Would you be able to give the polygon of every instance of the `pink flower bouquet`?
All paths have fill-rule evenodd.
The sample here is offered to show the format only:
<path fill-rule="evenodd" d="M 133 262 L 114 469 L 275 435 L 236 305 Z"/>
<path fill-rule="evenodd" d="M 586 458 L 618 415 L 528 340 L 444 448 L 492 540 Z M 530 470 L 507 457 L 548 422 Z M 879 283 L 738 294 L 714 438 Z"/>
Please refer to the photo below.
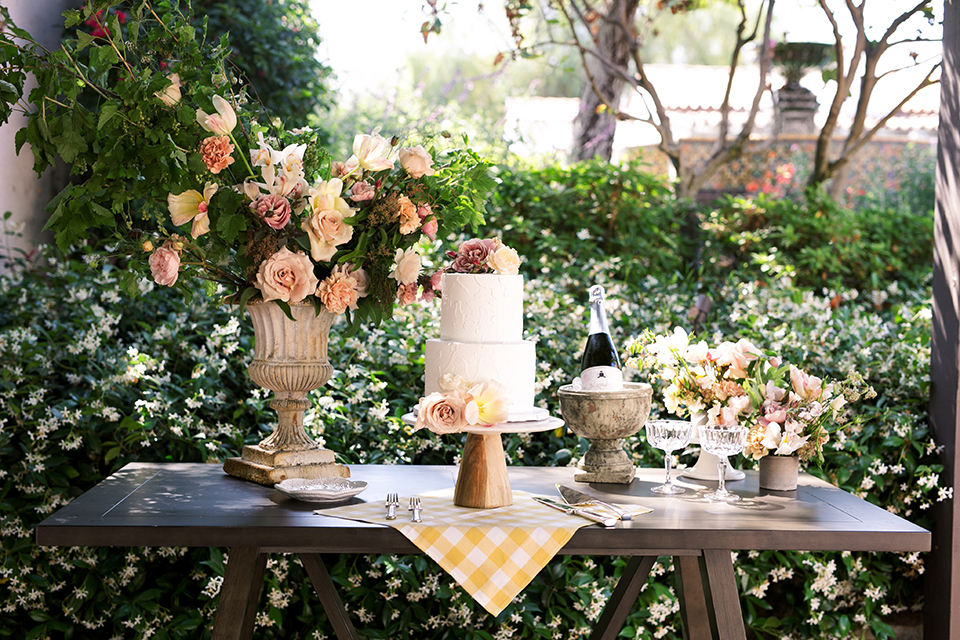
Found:
<path fill-rule="evenodd" d="M 744 454 L 758 460 L 767 455 L 796 455 L 803 460 L 822 460 L 823 445 L 829 440 L 829 425 L 841 425 L 845 420 L 845 406 L 861 397 L 872 397 L 873 392 L 855 372 L 842 381 L 824 381 L 803 371 L 792 364 L 784 364 L 779 357 L 765 352 L 745 339 L 734 342 L 725 341 L 712 348 L 704 341 L 692 342 L 683 328 L 676 328 L 672 334 L 656 335 L 648 332 L 628 346 L 628 366 L 656 370 L 658 377 L 668 382 L 662 394 L 667 411 L 679 415 L 701 412 L 707 416 L 707 425 L 725 427 L 746 426 L 750 428 Z"/>

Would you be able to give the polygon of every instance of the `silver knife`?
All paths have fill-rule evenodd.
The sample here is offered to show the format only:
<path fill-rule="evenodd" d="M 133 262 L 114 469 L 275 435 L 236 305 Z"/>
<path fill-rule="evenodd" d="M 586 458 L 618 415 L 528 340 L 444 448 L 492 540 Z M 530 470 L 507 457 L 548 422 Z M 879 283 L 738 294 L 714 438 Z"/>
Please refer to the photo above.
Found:
<path fill-rule="evenodd" d="M 566 503 L 570 505 L 596 505 L 604 507 L 616 514 L 620 520 L 632 520 L 632 514 L 628 511 L 610 503 L 602 501 L 596 498 L 572 488 L 557 483 L 556 486 L 561 496 Z"/>
<path fill-rule="evenodd" d="M 588 519 L 598 523 L 606 527 L 615 527 L 618 521 L 618 518 L 609 517 L 609 518 L 583 508 L 579 508 L 561 504 L 542 497 L 534 497 L 533 499 L 538 502 L 569 514 L 577 515 Z"/>

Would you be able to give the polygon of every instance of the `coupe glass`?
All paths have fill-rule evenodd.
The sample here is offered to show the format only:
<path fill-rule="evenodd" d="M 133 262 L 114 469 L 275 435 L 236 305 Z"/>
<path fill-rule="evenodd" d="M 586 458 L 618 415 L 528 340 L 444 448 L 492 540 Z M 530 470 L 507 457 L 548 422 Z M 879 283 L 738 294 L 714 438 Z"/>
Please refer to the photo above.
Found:
<path fill-rule="evenodd" d="M 705 494 L 705 498 L 712 501 L 733 502 L 740 500 L 740 495 L 728 492 L 725 488 L 725 473 L 728 456 L 738 454 L 744 449 L 747 435 L 749 430 L 745 427 L 728 428 L 724 427 L 700 427 L 700 439 L 702 448 L 708 452 L 718 457 L 719 484 L 716 491 Z"/>
<path fill-rule="evenodd" d="M 684 493 L 685 489 L 672 484 L 671 476 L 672 454 L 674 450 L 681 449 L 689 443 L 692 432 L 692 425 L 690 421 L 672 420 L 653 420 L 646 423 L 645 430 L 648 442 L 654 447 L 665 451 L 665 460 L 666 478 L 665 483 L 651 489 L 653 493 L 672 495 Z"/>

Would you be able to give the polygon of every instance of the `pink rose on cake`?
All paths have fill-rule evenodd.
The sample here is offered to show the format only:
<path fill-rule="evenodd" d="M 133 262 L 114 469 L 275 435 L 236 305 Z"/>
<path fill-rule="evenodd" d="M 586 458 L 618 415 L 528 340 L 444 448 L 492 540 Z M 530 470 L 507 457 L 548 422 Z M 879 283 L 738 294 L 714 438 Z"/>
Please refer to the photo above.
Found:
<path fill-rule="evenodd" d="M 453 262 L 447 271 L 455 273 L 496 273 L 502 275 L 515 275 L 519 273 L 520 258 L 516 251 L 506 245 L 498 238 L 473 239 L 463 242 L 456 252 L 447 252 L 448 257 L 452 258 Z"/>
<path fill-rule="evenodd" d="M 433 393 L 421 399 L 415 425 L 415 431 L 425 427 L 436 434 L 459 433 L 467 424 L 464 417 L 465 401 L 464 397 L 458 393 L 447 394 Z"/>
<path fill-rule="evenodd" d="M 495 381 L 491 381 L 475 384 L 464 380 L 458 376 L 446 374 L 438 382 L 441 391 L 432 393 L 420 400 L 415 426 L 415 430 L 426 428 L 435 433 L 456 433 L 467 427 L 474 426 L 491 426 L 507 421 L 508 417 L 509 405 L 504 387 Z"/>

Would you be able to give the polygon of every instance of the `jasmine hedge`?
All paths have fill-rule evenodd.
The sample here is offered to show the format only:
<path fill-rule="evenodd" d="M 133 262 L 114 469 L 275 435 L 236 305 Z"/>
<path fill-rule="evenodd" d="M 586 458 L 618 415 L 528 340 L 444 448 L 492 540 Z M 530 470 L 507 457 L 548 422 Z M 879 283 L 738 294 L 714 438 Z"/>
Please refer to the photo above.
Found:
<path fill-rule="evenodd" d="M 0 281 L 0 637 L 208 638 L 228 550 L 168 548 L 37 548 L 32 537 L 37 522 L 130 461 L 191 461 L 215 464 L 265 435 L 274 417 L 265 397 L 245 376 L 253 339 L 247 318 L 198 296 L 188 308 L 172 293 L 144 281 L 135 305 L 119 290 L 121 264 L 89 266 L 81 252 L 68 259 L 47 250 L 30 260 L 19 259 Z M 925 527 L 930 504 L 952 498 L 952 488 L 940 485 L 936 443 L 930 437 L 927 412 L 930 318 L 929 265 L 911 261 L 897 276 L 884 268 L 858 275 L 858 287 L 797 287 L 789 275 L 800 272 L 798 245 L 779 244 L 774 267 L 762 251 L 742 250 L 734 272 L 714 243 L 744 231 L 721 214 L 733 205 L 695 212 L 711 222 L 699 271 L 685 270 L 697 248 L 681 221 L 689 212 L 673 203 L 664 184 L 639 172 L 588 164 L 530 172 L 502 170 L 503 185 L 489 227 L 526 253 L 526 336 L 538 342 L 538 402 L 557 413 L 556 390 L 575 375 L 585 327 L 585 286 L 596 281 L 606 284 L 616 340 L 621 345 L 646 328 L 659 332 L 678 324 L 689 326 L 687 311 L 698 293 L 708 290 L 715 305 L 702 331 L 709 340 L 746 336 L 825 376 L 856 369 L 877 389 L 878 398 L 856 408 L 863 419 L 827 447 L 825 466 L 813 473 Z M 626 561 L 622 558 L 556 558 L 498 619 L 488 615 L 424 556 L 341 556 L 332 559 L 332 573 L 359 633 L 368 638 L 586 638 Z M 449 464 L 457 461 L 460 439 L 413 432 L 400 421 L 422 389 L 423 337 L 437 333 L 439 307 L 404 306 L 394 321 L 349 338 L 334 330 L 329 349 L 338 373 L 315 397 L 307 428 L 346 464 Z M 916 613 L 922 605 L 923 554 L 740 552 L 735 562 L 748 629 L 755 637 L 822 638 L 858 636 L 869 630 L 877 638 L 893 638 L 892 623 Z M 278 555 L 269 562 L 256 635 L 263 638 L 329 638 L 332 632 L 296 558 Z M 681 638 L 672 566 L 664 557 L 639 598 L 624 637 Z M 582 455 L 586 444 L 567 432 L 505 436 L 510 465 L 569 465 Z M 738 201 L 738 210 L 756 206 L 801 217 L 805 203 Z M 637 436 L 628 445 L 637 464 L 659 465 L 658 453 Z M 851 224 L 870 225 L 878 214 L 850 211 Z M 921 228 L 930 212 L 913 212 Z"/>

